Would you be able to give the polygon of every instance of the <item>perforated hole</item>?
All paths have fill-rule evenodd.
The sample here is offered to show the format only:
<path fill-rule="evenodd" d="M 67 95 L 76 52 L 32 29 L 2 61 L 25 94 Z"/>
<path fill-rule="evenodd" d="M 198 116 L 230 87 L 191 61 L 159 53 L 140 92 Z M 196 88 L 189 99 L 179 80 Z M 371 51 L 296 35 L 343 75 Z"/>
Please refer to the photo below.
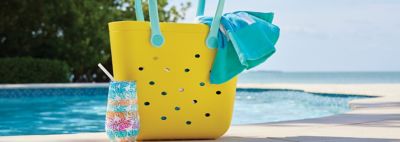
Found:
<path fill-rule="evenodd" d="M 175 106 L 175 110 L 178 111 L 181 109 L 181 108 L 177 106 L 176 108 Z"/>
<path fill-rule="evenodd" d="M 162 93 L 161 91 L 161 95 L 166 96 L 167 94 L 167 92 L 163 91 Z"/>
<path fill-rule="evenodd" d="M 201 86 L 205 86 L 205 83 L 204 82 L 200 82 L 199 86 L 200 85 Z"/>
<path fill-rule="evenodd" d="M 187 68 L 183 71 L 188 72 L 190 72 L 190 70 L 191 69 Z"/>
<path fill-rule="evenodd" d="M 143 67 L 139 67 L 138 69 L 139 71 L 143 71 L 145 69 Z"/>
<path fill-rule="evenodd" d="M 167 120 L 167 117 L 166 116 L 162 116 L 161 119 L 162 120 Z"/>
<path fill-rule="evenodd" d="M 149 106 L 150 104 L 150 102 L 145 102 L 144 104 L 145 106 Z"/>
<path fill-rule="evenodd" d="M 199 102 L 197 100 L 193 100 L 193 104 L 197 104 Z"/>
<path fill-rule="evenodd" d="M 153 81 L 151 81 L 150 80 L 149 85 L 153 85 L 151 86 L 155 85 L 155 82 Z"/>
<path fill-rule="evenodd" d="M 186 121 L 187 126 L 188 125 L 191 125 L 193 123 L 190 121 Z"/>
<path fill-rule="evenodd" d="M 200 58 L 200 54 L 195 54 L 195 58 Z"/>
<path fill-rule="evenodd" d="M 220 91 L 216 91 L 217 96 L 218 95 L 222 94 L 222 92 Z"/>
<path fill-rule="evenodd" d="M 210 117 L 212 115 L 209 113 L 205 113 L 205 117 Z"/>

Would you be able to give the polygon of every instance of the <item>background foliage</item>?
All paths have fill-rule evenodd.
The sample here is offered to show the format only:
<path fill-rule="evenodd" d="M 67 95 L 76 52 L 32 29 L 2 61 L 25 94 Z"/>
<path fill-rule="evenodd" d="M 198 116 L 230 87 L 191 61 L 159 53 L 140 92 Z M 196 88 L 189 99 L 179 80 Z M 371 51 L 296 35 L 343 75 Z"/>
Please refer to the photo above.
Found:
<path fill-rule="evenodd" d="M 70 73 L 68 65 L 64 62 L 56 60 L 42 59 L 35 59 L 27 57 L 21 58 L 18 57 L 14 58 L 0 58 L 0 74 L 3 74 L 0 77 L 0 83 L 41 83 L 45 82 L 48 83 L 67 82 L 69 81 Z"/>
<path fill-rule="evenodd" d="M 0 0 L 0 58 L 13 57 L 27 57 L 58 60 L 66 62 L 69 66 L 72 74 L 71 81 L 78 82 L 107 81 L 107 78 L 98 69 L 96 64 L 100 62 L 111 70 L 111 64 L 109 40 L 107 23 L 112 21 L 127 20 L 134 20 L 135 16 L 132 2 L 128 0 Z M 182 4 L 179 9 L 175 6 L 168 5 L 168 0 L 158 0 L 160 21 L 176 21 L 184 17 L 184 13 L 189 6 L 190 8 L 190 3 Z M 147 5 L 144 3 L 145 18 L 148 19 Z M 17 61 L 13 63 L 19 64 Z"/>

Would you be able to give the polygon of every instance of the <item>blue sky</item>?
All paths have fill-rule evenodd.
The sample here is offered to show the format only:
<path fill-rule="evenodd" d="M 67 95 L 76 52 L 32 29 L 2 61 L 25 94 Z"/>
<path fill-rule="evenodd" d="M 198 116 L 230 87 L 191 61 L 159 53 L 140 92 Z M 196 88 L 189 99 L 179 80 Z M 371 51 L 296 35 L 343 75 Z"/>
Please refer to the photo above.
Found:
<path fill-rule="evenodd" d="M 400 71 L 400 1 L 396 0 L 226 0 L 226 4 L 224 12 L 228 12 L 244 10 L 267 12 L 271 11 L 275 13 L 275 19 L 274 23 L 281 28 L 281 36 L 277 44 L 277 53 L 266 62 L 255 69 L 256 70 L 304 71 Z M 207 0 L 206 15 L 213 15 L 217 4 L 217 0 Z M 187 14 L 187 18 L 183 22 L 188 22 L 193 21 L 197 4 L 197 0 L 192 0 L 193 6 Z M 169 0 L 173 4 L 178 4 L 189 0 Z"/>

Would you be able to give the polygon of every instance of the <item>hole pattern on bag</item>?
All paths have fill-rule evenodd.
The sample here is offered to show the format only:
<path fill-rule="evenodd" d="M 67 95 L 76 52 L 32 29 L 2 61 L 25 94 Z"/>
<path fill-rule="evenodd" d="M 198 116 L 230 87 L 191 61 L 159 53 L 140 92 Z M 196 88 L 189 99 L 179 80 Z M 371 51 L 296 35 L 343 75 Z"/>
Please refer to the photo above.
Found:
<path fill-rule="evenodd" d="M 147 111 L 158 113 L 158 120 L 166 123 L 175 123 L 176 120 L 170 118 L 183 118 L 183 123 L 187 125 L 193 125 L 190 127 L 195 128 L 192 121 L 196 121 L 196 123 L 204 123 L 200 121 L 208 121 L 219 118 L 217 117 L 212 117 L 210 111 L 212 110 L 201 110 L 205 112 L 199 114 L 198 112 L 188 113 L 189 112 L 194 111 L 195 107 L 207 109 L 205 105 L 209 105 L 207 101 L 199 103 L 199 100 L 202 101 L 201 97 L 205 96 L 209 96 L 209 93 L 213 94 L 212 88 L 216 86 L 209 84 L 205 77 L 199 77 L 200 75 L 209 77 L 209 75 L 213 70 L 200 68 L 193 64 L 189 64 L 189 66 L 178 66 L 177 68 L 163 64 L 167 62 L 163 60 L 171 60 L 168 58 L 162 59 L 158 56 L 150 56 L 150 59 L 158 62 L 152 62 L 150 66 L 144 64 L 137 66 L 136 71 L 142 72 L 143 78 L 138 81 L 142 85 L 153 86 L 149 91 L 141 93 L 143 98 L 147 99 L 147 101 L 143 103 Z M 175 98 L 176 88 L 178 89 L 179 95 L 186 104 L 193 104 L 193 106 L 186 106 L 182 104 L 178 105 L 169 104 L 168 106 L 164 103 L 172 103 L 171 98 Z M 192 61 L 197 60 L 200 66 L 200 59 L 205 57 L 202 52 L 192 54 Z M 169 84 L 182 83 L 181 78 L 185 80 L 190 79 L 194 82 L 184 82 L 182 86 L 179 86 L 175 88 L 168 88 Z M 164 112 L 149 110 L 153 108 L 164 107 L 169 107 L 170 111 L 162 111 Z M 225 89 L 221 88 L 215 88 L 214 93 L 220 96 Z M 164 80 L 159 80 L 153 77 L 160 77 L 160 75 L 166 75 L 162 78 L 170 79 L 169 82 L 163 82 Z M 157 100 L 158 99 L 152 100 L 155 96 L 152 94 L 157 93 L 164 98 Z M 201 118 L 202 119 L 190 120 L 193 116 Z M 187 94 L 195 92 L 199 94 Z M 178 72 L 170 73 L 174 70 Z M 144 71 L 144 67 L 146 67 L 146 71 Z M 185 121 L 185 117 L 189 120 Z M 179 63 L 179 60 L 174 62 Z M 150 108 L 150 101 L 152 106 Z M 147 72 L 149 74 L 143 74 Z M 193 99 L 193 95 L 195 95 Z"/>

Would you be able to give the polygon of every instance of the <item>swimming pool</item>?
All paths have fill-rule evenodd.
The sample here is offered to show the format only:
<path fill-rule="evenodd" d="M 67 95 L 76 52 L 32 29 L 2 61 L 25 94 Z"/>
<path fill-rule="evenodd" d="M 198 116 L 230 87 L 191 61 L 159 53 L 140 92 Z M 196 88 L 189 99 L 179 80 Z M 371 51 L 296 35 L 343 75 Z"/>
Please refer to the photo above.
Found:
<path fill-rule="evenodd" d="M 87 132 L 100 132 L 104 131 L 104 121 L 106 107 L 107 91 L 106 85 L 95 85 L 87 87 L 54 87 L 50 88 L 46 87 L 30 88 L 29 87 L 0 89 L 0 136 L 15 135 L 59 134 Z M 232 124 L 244 124 L 270 122 L 320 117 L 332 115 L 345 112 L 349 110 L 348 102 L 353 99 L 364 98 L 367 96 L 362 96 L 317 94 L 313 94 L 299 91 L 279 90 L 253 89 L 238 89 L 236 99 Z"/>

